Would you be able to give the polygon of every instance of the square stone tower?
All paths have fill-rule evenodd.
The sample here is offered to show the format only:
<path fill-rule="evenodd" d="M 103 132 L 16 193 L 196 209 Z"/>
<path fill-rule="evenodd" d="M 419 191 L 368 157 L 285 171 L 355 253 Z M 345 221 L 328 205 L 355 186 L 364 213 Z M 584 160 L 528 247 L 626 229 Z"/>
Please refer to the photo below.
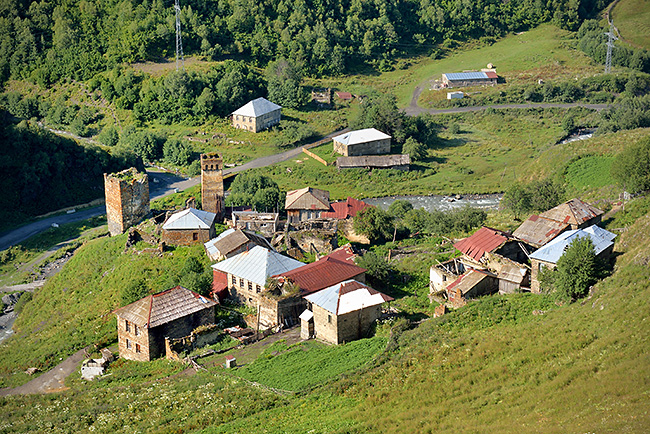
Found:
<path fill-rule="evenodd" d="M 142 221 L 150 212 L 150 203 L 148 177 L 146 173 L 140 173 L 134 167 L 117 173 L 111 174 L 104 174 L 105 188 L 105 197 L 108 226 L 111 236 L 119 235 L 125 231 L 130 227 Z"/>
<path fill-rule="evenodd" d="M 217 153 L 209 153 L 205 154 L 201 154 L 201 190 L 202 210 L 217 214 L 217 221 L 223 220 L 224 195 L 223 172 L 222 173 L 223 163 L 221 155 Z"/>

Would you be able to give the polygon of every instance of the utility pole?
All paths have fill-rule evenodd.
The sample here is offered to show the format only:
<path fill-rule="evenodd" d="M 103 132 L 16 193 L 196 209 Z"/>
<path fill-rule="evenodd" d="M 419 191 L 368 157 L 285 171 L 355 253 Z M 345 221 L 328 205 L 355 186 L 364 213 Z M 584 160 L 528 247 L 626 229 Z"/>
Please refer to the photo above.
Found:
<path fill-rule="evenodd" d="M 179 0 L 175 0 L 175 16 L 176 38 L 176 70 L 179 71 L 179 62 L 182 69 L 184 70 L 184 61 L 182 45 L 181 32 L 180 15 L 180 11 Z"/>
<path fill-rule="evenodd" d="M 608 36 L 607 47 L 607 52 L 605 70 L 606 75 L 611 72 L 612 50 L 614 47 L 614 40 L 618 40 L 614 33 L 613 21 L 610 23 L 609 31 L 604 34 Z"/>

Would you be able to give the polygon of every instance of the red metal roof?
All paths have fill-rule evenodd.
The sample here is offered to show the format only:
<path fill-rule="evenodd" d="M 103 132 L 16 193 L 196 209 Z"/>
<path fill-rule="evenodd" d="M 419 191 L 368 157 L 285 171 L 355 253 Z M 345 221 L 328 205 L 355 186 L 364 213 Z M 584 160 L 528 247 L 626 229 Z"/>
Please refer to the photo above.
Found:
<path fill-rule="evenodd" d="M 504 232 L 485 227 L 483 227 L 469 237 L 461 240 L 454 244 L 454 247 L 466 255 L 479 262 L 485 252 L 491 252 L 504 243 L 507 239 Z"/>
<path fill-rule="evenodd" d="M 498 74 L 497 76 L 496 72 L 488 71 L 486 72 L 485 72 L 487 77 L 492 79 L 496 79 L 498 78 Z"/>
<path fill-rule="evenodd" d="M 341 99 L 346 100 L 352 99 L 352 94 L 349 92 L 344 92 L 338 91 L 334 93 L 336 94 L 336 96 Z"/>
<path fill-rule="evenodd" d="M 349 196 L 346 201 L 332 203 L 330 206 L 330 211 L 321 213 L 321 218 L 332 218 L 341 220 L 345 219 L 349 217 L 356 217 L 357 213 L 362 210 L 371 206 L 360 200 L 355 199 Z"/>
<path fill-rule="evenodd" d="M 319 260 L 282 274 L 280 276 L 288 279 L 298 285 L 302 294 L 309 294 L 336 284 L 353 278 L 365 272 L 366 270 L 354 264 L 346 249 L 339 249 L 331 254 L 322 258 Z"/>

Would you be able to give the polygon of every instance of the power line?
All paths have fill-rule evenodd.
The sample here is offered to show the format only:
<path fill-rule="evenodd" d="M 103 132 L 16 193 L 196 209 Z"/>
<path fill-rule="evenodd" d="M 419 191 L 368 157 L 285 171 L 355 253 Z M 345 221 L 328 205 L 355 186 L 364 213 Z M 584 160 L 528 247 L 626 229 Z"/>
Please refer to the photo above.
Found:
<path fill-rule="evenodd" d="M 604 34 L 608 36 L 607 47 L 607 52 L 605 68 L 605 73 L 607 74 L 611 72 L 612 52 L 613 47 L 614 49 L 614 40 L 618 40 L 619 38 L 615 36 L 613 22 L 610 22 L 609 31 Z"/>
<path fill-rule="evenodd" d="M 179 0 L 175 0 L 175 16 L 176 38 L 176 69 L 178 72 L 179 66 L 179 62 L 184 71 L 184 61 L 182 45 L 181 32 L 180 15 L 180 11 Z"/>

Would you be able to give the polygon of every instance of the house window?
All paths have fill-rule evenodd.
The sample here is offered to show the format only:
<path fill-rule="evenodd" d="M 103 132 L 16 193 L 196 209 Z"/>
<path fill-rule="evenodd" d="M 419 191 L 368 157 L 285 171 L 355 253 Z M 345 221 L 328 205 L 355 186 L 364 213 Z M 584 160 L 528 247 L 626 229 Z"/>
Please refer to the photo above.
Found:
<path fill-rule="evenodd" d="M 141 349 L 140 344 L 136 343 L 135 345 L 135 349 L 136 353 L 140 353 L 141 351 Z"/>
<path fill-rule="evenodd" d="M 447 276 L 445 275 L 442 276 L 442 280 L 443 282 L 447 281 Z"/>
<path fill-rule="evenodd" d="M 236 278 L 233 274 L 231 277 L 231 282 L 233 286 L 236 285 Z"/>
<path fill-rule="evenodd" d="M 193 233 L 192 236 L 193 241 L 197 241 L 198 239 L 198 233 Z"/>
<path fill-rule="evenodd" d="M 244 279 L 242 278 L 240 278 L 239 285 L 242 288 L 244 288 Z"/>
<path fill-rule="evenodd" d="M 126 339 L 126 347 L 127 349 L 131 349 L 131 343 L 129 339 Z"/>
<path fill-rule="evenodd" d="M 252 284 L 249 280 L 248 285 L 248 290 L 251 291 L 252 291 Z"/>
<path fill-rule="evenodd" d="M 260 285 L 256 285 L 256 292 L 259 293 L 261 292 L 261 288 Z"/>
<path fill-rule="evenodd" d="M 330 316 L 328 313 L 328 323 L 330 323 L 331 325 L 332 319 L 331 314 Z"/>
<path fill-rule="evenodd" d="M 126 332 L 130 332 L 130 324 L 127 319 L 126 321 L 125 319 L 125 330 Z"/>
<path fill-rule="evenodd" d="M 138 324 L 134 324 L 134 333 L 137 337 L 139 334 L 139 329 L 137 325 Z"/>

